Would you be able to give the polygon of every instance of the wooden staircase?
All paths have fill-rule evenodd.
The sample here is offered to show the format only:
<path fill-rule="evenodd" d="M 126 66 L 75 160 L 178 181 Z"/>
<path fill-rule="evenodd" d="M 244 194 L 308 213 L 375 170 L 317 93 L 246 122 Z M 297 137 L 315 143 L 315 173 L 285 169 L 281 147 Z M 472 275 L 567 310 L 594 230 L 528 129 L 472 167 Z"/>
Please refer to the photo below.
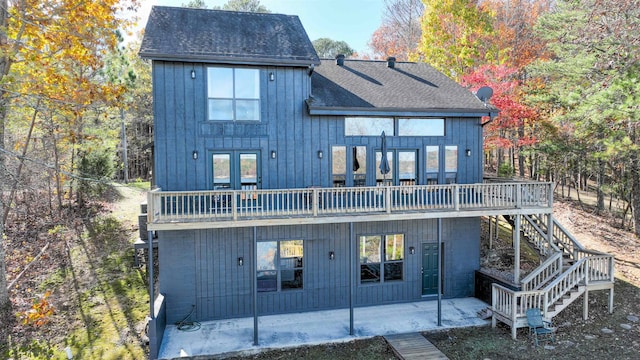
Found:
<path fill-rule="evenodd" d="M 609 313 L 613 308 L 614 260 L 612 255 L 586 249 L 558 223 L 550 216 L 535 216 L 524 215 L 520 231 L 525 237 L 546 259 L 541 265 L 520 281 L 521 291 L 513 291 L 497 284 L 492 284 L 492 326 L 496 327 L 496 322 L 500 321 L 510 326 L 512 331 L 512 338 L 516 338 L 517 328 L 527 327 L 525 311 L 530 308 L 540 308 L 545 318 L 549 321 L 581 296 L 584 298 L 583 318 L 587 319 L 588 309 L 588 292 L 594 290 L 609 290 Z"/>

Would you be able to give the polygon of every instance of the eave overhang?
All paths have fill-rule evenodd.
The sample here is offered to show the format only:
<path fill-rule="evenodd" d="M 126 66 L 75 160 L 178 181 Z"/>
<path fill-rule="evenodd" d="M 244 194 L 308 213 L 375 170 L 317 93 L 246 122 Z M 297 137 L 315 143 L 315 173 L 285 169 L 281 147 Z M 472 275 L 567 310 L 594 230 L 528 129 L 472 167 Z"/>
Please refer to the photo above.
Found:
<path fill-rule="evenodd" d="M 457 109 L 435 108 L 428 109 L 412 108 L 365 108 L 317 106 L 311 105 L 307 99 L 306 103 L 308 111 L 310 115 L 350 116 L 400 116 L 413 117 L 481 117 L 486 116 L 493 117 L 498 116 L 499 110 L 495 109 Z"/>
<path fill-rule="evenodd" d="M 208 54 L 164 54 L 141 52 L 139 54 L 143 59 L 147 59 L 155 61 L 182 62 L 195 63 L 206 63 L 217 64 L 240 65 L 263 66 L 271 66 L 308 67 L 312 65 L 316 66 L 320 64 L 319 59 L 289 59 L 265 57 L 230 56 L 212 56 Z"/>

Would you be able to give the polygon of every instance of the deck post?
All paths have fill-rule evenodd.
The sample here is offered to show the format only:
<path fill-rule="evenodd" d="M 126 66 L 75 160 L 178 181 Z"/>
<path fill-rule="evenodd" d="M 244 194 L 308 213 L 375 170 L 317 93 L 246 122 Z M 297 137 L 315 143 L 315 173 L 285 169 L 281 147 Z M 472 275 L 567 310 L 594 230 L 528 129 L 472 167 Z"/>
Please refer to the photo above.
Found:
<path fill-rule="evenodd" d="M 583 299 L 583 320 L 587 320 L 588 318 L 588 304 L 589 290 L 585 290 L 584 296 Z"/>
<path fill-rule="evenodd" d="M 438 254 L 438 284 L 437 307 L 437 325 L 442 327 L 442 291 L 443 293 L 442 285 L 443 281 L 442 280 L 442 252 L 441 254 L 442 248 L 442 218 L 438 218 L 437 221 Z"/>
<path fill-rule="evenodd" d="M 252 294 L 254 326 L 253 339 L 253 346 L 259 346 L 258 331 L 258 317 L 257 294 L 257 233 L 257 229 L 254 225 L 253 230 L 253 251 L 251 263 L 252 279 Z"/>
<path fill-rule="evenodd" d="M 517 284 L 520 282 L 520 245 L 521 215 L 517 214 L 519 215 L 515 215 L 515 226 L 513 230 L 514 255 L 514 283 Z"/>
<path fill-rule="evenodd" d="M 489 223 L 489 249 L 492 250 L 493 248 L 493 223 L 492 216 L 490 216 L 488 217 Z M 497 217 L 496 215 L 496 219 L 497 221 Z"/>
<path fill-rule="evenodd" d="M 354 293 L 355 282 L 354 259 L 354 252 L 356 245 L 354 231 L 354 226 L 352 221 L 349 224 L 349 287 L 349 304 L 350 324 L 350 328 L 349 335 L 354 335 L 354 303 L 353 299 Z"/>
<path fill-rule="evenodd" d="M 154 275 L 153 246 L 153 232 L 148 230 L 148 235 L 147 239 L 148 243 L 148 256 L 147 269 L 149 277 L 149 293 L 150 299 L 149 303 L 150 309 L 150 318 L 154 319 L 155 310 L 154 307 Z"/>
<path fill-rule="evenodd" d="M 391 188 L 390 186 L 386 186 L 384 187 L 385 195 L 385 201 L 386 213 L 389 214 L 391 213 Z"/>
<path fill-rule="evenodd" d="M 609 288 L 609 303 L 608 305 L 609 309 L 609 313 L 611 314 L 613 313 L 614 295 L 614 288 L 612 283 L 610 290 Z"/>

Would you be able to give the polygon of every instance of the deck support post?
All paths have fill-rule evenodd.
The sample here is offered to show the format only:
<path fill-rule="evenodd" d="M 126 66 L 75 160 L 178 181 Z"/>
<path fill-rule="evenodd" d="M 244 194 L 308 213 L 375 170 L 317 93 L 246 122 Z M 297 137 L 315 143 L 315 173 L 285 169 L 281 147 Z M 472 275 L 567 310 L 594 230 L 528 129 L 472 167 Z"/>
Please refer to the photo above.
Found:
<path fill-rule="evenodd" d="M 150 299 L 149 303 L 150 309 L 150 318 L 154 320 L 155 313 L 154 304 L 155 300 L 154 295 L 154 272 L 153 249 L 153 232 L 148 230 L 148 238 L 147 236 L 148 244 L 148 256 L 147 269 L 149 277 L 149 293 Z"/>
<path fill-rule="evenodd" d="M 614 313 L 613 312 L 614 296 L 614 288 L 612 283 L 610 290 L 609 288 L 609 301 L 608 308 L 610 314 Z"/>
<path fill-rule="evenodd" d="M 437 221 L 438 254 L 438 284 L 437 307 L 437 325 L 442 327 L 442 295 L 443 291 L 442 286 L 443 281 L 442 276 L 442 218 L 438 218 Z"/>
<path fill-rule="evenodd" d="M 349 310 L 350 320 L 349 335 L 354 335 L 354 301 L 353 301 L 355 282 L 354 259 L 355 248 L 356 246 L 353 222 L 350 222 L 349 225 L 349 283 Z"/>
<path fill-rule="evenodd" d="M 515 225 L 513 229 L 513 234 L 514 256 L 514 283 L 519 285 L 520 279 L 520 241 L 521 219 L 521 215 L 517 214 L 519 215 L 515 215 Z"/>
<path fill-rule="evenodd" d="M 589 290 L 585 290 L 583 297 L 583 320 L 587 320 L 588 318 L 588 306 Z"/>
<path fill-rule="evenodd" d="M 253 346 L 259 346 L 258 331 L 258 317 L 257 294 L 257 271 L 256 273 L 257 265 L 257 227 L 253 226 L 253 250 L 251 263 L 252 279 L 252 294 L 254 326 L 253 339 Z"/>
<path fill-rule="evenodd" d="M 494 234 L 493 229 L 493 216 L 490 215 L 488 218 L 489 232 L 489 249 L 492 250 L 493 248 L 493 238 Z M 497 216 L 496 219 L 497 221 Z"/>

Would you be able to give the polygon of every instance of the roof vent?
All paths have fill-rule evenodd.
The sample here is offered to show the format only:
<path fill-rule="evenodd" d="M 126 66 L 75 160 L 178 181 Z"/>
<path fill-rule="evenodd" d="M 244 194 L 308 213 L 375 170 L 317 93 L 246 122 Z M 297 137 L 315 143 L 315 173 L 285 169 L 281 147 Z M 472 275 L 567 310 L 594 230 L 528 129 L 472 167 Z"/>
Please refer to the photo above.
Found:
<path fill-rule="evenodd" d="M 336 55 L 336 64 L 339 66 L 343 66 L 344 64 L 345 55 L 341 54 L 337 54 L 339 55 Z"/>
<path fill-rule="evenodd" d="M 388 57 L 387 60 L 387 67 L 393 69 L 395 68 L 396 57 Z"/>

